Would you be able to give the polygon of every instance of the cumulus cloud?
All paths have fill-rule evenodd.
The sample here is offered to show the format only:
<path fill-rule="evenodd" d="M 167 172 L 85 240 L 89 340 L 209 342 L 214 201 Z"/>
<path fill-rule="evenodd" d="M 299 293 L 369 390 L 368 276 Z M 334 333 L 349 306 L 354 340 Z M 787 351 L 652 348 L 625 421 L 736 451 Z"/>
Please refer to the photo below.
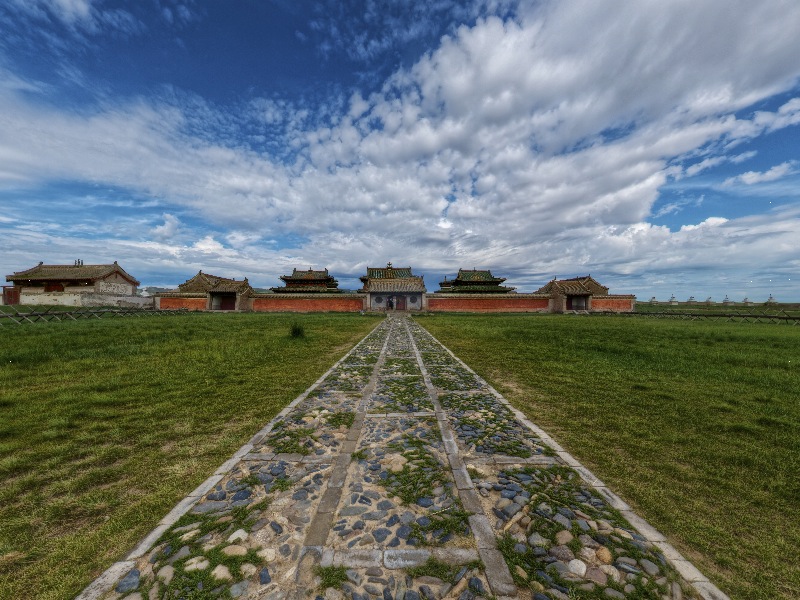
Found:
<path fill-rule="evenodd" d="M 204 253 L 219 253 L 224 250 L 224 246 L 212 237 L 214 236 L 208 235 L 194 244 L 193 248 Z"/>
<path fill-rule="evenodd" d="M 775 166 L 764 172 L 749 171 L 727 179 L 723 182 L 723 186 L 731 186 L 737 184 L 752 185 L 761 183 L 774 181 L 791 175 L 797 172 L 796 168 L 798 161 L 787 161 Z"/>
<path fill-rule="evenodd" d="M 172 214 L 165 213 L 163 216 L 164 220 L 164 223 L 152 229 L 151 234 L 154 239 L 161 241 L 173 239 L 177 237 L 180 227 L 180 220 Z"/>
<path fill-rule="evenodd" d="M 790 99 L 776 110 L 736 116 L 739 111 L 792 86 L 800 75 L 800 41 L 789 33 L 800 30 L 800 5 L 794 2 L 638 2 L 609 6 L 588 1 L 525 4 L 511 15 L 490 15 L 484 3 L 469 6 L 470 16 L 409 67 L 396 70 L 378 92 L 333 99 L 323 119 L 305 107 L 279 98 L 248 100 L 241 122 L 199 98 L 133 98 L 80 113 L 26 100 L 36 84 L 17 76 L 18 84 L 0 91 L 0 186 L 10 189 L 47 180 L 66 179 L 108 183 L 164 203 L 163 224 L 149 227 L 151 240 L 167 245 L 184 225 L 173 215 L 185 209 L 210 223 L 238 232 L 226 238 L 205 233 L 194 243 L 172 244 L 184 259 L 206 256 L 229 268 L 237 260 L 269 273 L 291 260 L 354 272 L 365 267 L 365 255 L 377 263 L 411 257 L 425 268 L 454 271 L 465 264 L 506 269 L 525 281 L 554 272 L 566 275 L 594 265 L 612 274 L 675 268 L 697 262 L 695 251 L 733 241 L 740 257 L 787 237 L 782 230 L 735 228 L 739 221 L 713 217 L 674 232 L 647 224 L 661 189 L 686 157 L 701 158 L 683 171 L 688 178 L 723 163 L 741 163 L 755 154 L 731 150 L 744 141 L 800 123 L 800 98 Z M 377 3 L 369 3 L 363 19 L 377 29 L 363 38 L 337 21 L 319 17 L 317 28 L 332 45 L 354 41 L 353 58 L 365 61 L 401 41 L 427 36 L 426 31 L 391 29 L 392 10 L 382 15 Z M 750 171 L 727 181 L 727 185 L 772 181 L 793 173 L 797 164 L 788 161 L 765 172 Z M 267 146 L 284 152 L 266 153 L 235 140 L 256 123 Z M 274 251 L 255 251 L 258 240 L 296 240 Z M 733 250 L 703 255 L 703 261 L 725 266 Z M 95 6 L 75 0 L 73 18 L 81 20 L 80 6 L 92 16 Z M 678 212 L 680 204 L 661 207 L 659 215 Z M 786 227 L 798 233 L 794 216 Z M 273 261 L 267 267 L 252 256 Z"/>
<path fill-rule="evenodd" d="M 708 228 L 717 227 L 724 224 L 728 222 L 728 219 L 720 217 L 709 217 L 709 218 L 700 223 L 696 225 L 685 225 L 681 227 L 680 232 L 687 232 L 695 230 L 702 228 Z"/>

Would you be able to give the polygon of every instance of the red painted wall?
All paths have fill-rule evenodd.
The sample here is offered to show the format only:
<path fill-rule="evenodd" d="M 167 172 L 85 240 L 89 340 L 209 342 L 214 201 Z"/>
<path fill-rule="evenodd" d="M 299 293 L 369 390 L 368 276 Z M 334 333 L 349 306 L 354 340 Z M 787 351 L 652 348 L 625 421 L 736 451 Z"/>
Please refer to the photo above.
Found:
<path fill-rule="evenodd" d="M 252 299 L 252 310 L 259 312 L 357 312 L 364 309 L 364 297 L 324 297 L 314 298 L 277 295 L 268 297 L 257 297 Z"/>
<path fill-rule="evenodd" d="M 428 295 L 427 300 L 428 310 L 433 312 L 543 312 L 548 310 L 548 298 L 534 298 L 522 295 L 489 297 L 470 297 L 466 296 L 456 297 L 449 297 Z"/>
<path fill-rule="evenodd" d="M 180 298 L 160 297 L 160 308 L 165 310 L 184 309 L 199 311 L 206 310 L 207 304 L 207 300 L 204 298 Z"/>
<path fill-rule="evenodd" d="M 633 312 L 635 308 L 635 297 L 613 297 L 603 298 L 593 297 L 591 301 L 591 307 L 592 311 L 630 312 Z"/>

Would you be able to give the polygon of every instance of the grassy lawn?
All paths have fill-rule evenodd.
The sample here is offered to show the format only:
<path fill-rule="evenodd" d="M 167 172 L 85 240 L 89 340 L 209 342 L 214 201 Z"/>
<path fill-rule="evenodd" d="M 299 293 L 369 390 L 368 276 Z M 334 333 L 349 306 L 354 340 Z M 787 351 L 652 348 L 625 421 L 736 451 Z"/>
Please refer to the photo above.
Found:
<path fill-rule="evenodd" d="M 123 557 L 162 517 L 287 404 L 311 384 L 380 321 L 378 316 L 338 315 L 191 314 L 186 316 L 137 319 L 110 319 L 3 327 L 0 351 L 0 598 L 70 599 L 113 562 Z M 305 336 L 293 338 L 289 333 L 293 322 L 303 325 Z"/>
<path fill-rule="evenodd" d="M 733 599 L 800 599 L 800 568 L 796 565 L 800 542 L 800 326 L 731 324 L 605 317 L 510 315 L 438 315 L 419 318 L 419 322 L 620 494 Z"/>

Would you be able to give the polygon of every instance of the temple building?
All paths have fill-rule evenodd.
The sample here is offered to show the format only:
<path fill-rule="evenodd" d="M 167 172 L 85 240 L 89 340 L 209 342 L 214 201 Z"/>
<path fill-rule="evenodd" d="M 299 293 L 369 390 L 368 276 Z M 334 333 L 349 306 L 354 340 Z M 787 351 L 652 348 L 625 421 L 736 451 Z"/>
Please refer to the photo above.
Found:
<path fill-rule="evenodd" d="M 286 275 L 279 277 L 285 283 L 285 287 L 274 287 L 269 289 L 276 293 L 340 293 L 343 291 L 338 288 L 338 281 L 333 277 L 329 275 L 327 268 L 321 271 L 316 271 L 309 268 L 307 271 L 300 271 L 295 268 L 291 275 Z"/>
<path fill-rule="evenodd" d="M 578 311 L 592 311 L 592 301 L 595 296 L 608 297 L 609 288 L 600 284 L 589 275 L 580 277 L 558 280 L 554 278 L 534 294 L 548 294 L 551 299 L 550 312 Z"/>
<path fill-rule="evenodd" d="M 115 261 L 111 264 L 85 265 L 82 260 L 77 260 L 71 265 L 46 265 L 42 262 L 31 268 L 6 276 L 6 281 L 11 282 L 14 286 L 4 286 L 4 304 L 47 305 L 88 306 L 129 304 L 133 305 L 145 302 L 137 297 L 137 289 L 140 282 L 127 272 Z"/>
<path fill-rule="evenodd" d="M 423 309 L 426 290 L 424 284 L 423 277 L 413 275 L 410 267 L 396 268 L 389 262 L 385 268 L 367 268 L 367 275 L 360 278 L 364 286 L 358 292 L 366 295 L 366 306 L 368 310 L 407 310 L 418 311 Z"/>
<path fill-rule="evenodd" d="M 240 281 L 203 273 L 201 269 L 195 276 L 180 284 L 175 292 L 164 292 L 157 294 L 157 307 L 162 309 L 179 308 L 188 308 L 192 310 L 250 310 L 249 298 L 253 293 L 253 289 L 246 278 Z"/>
<path fill-rule="evenodd" d="M 440 282 L 440 290 L 434 293 L 453 293 L 486 294 L 509 293 L 513 292 L 515 288 L 500 285 L 507 279 L 492 276 L 490 270 L 479 270 L 475 269 L 471 270 L 459 269 L 458 276 L 454 279 L 448 280 L 446 275 L 444 281 Z"/>

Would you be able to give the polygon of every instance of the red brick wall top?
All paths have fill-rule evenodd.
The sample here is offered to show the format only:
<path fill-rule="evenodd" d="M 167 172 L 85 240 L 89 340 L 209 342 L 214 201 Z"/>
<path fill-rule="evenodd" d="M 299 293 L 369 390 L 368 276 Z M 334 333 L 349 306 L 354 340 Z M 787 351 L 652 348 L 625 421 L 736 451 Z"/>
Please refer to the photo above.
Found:
<path fill-rule="evenodd" d="M 456 295 L 439 296 L 429 295 L 427 299 L 428 310 L 434 312 L 539 312 L 548 310 L 549 301 L 548 297 L 540 295 Z"/>
<path fill-rule="evenodd" d="M 364 296 L 338 294 L 324 295 L 318 294 L 268 295 L 264 294 L 252 297 L 252 310 L 259 312 L 358 312 L 364 309 Z"/>
<path fill-rule="evenodd" d="M 160 309 L 168 310 L 184 309 L 193 310 L 206 310 L 207 304 L 205 297 L 201 298 L 160 297 L 159 302 Z"/>

